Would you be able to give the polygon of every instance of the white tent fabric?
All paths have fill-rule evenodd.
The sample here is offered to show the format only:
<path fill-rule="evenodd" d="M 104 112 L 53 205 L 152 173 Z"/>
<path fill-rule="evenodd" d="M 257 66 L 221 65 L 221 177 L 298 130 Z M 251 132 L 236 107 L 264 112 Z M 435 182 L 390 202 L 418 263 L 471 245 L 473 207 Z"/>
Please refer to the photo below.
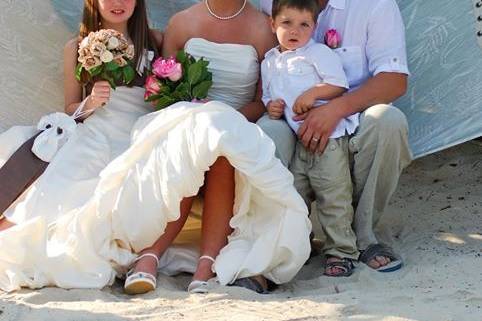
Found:
<path fill-rule="evenodd" d="M 476 7 L 477 0 L 417 0 L 407 1 L 397 0 L 406 24 L 409 65 L 412 74 L 408 93 L 395 104 L 408 116 L 410 127 L 410 143 L 415 156 L 419 157 L 482 135 L 482 36 L 477 36 L 477 32 L 482 30 L 482 22 L 477 19 L 482 13 L 482 9 Z M 37 122 L 43 114 L 63 109 L 62 66 L 62 46 L 73 35 L 80 19 L 82 0 L 60 0 L 40 1 L 36 0 L 8 1 L 2 0 L 0 4 L 0 109 L 0 131 L 19 124 L 30 125 Z M 162 29 L 171 14 L 188 6 L 198 0 L 147 0 L 151 20 L 154 27 Z"/>
<path fill-rule="evenodd" d="M 410 145 L 416 157 L 435 152 L 482 135 L 482 37 L 476 34 L 482 30 L 482 21 L 477 20 L 482 14 L 482 9 L 477 7 L 478 0 L 416 0 L 406 1 L 398 0 L 406 26 L 409 67 L 412 74 L 408 93 L 396 103 L 408 117 L 410 128 Z"/>

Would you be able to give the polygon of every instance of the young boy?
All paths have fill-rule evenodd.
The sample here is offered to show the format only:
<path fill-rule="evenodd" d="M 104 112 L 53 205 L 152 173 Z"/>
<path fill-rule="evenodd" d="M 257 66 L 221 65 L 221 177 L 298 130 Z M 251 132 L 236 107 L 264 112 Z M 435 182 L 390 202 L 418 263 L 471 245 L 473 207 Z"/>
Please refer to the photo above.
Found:
<path fill-rule="evenodd" d="M 298 131 L 300 123 L 293 120 L 293 116 L 305 113 L 315 106 L 321 108 L 326 101 L 342 94 L 348 87 L 347 80 L 340 60 L 336 53 L 326 46 L 314 42 L 311 38 L 315 28 L 319 9 L 318 0 L 274 0 L 272 10 L 272 28 L 278 39 L 279 46 L 267 52 L 261 66 L 263 89 L 263 101 L 271 118 L 277 119 L 283 116 L 294 131 Z M 323 249 L 326 259 L 325 274 L 331 276 L 348 276 L 352 274 L 354 266 L 352 261 L 357 259 L 359 254 L 356 244 L 356 237 L 351 226 L 353 221 L 352 194 L 352 186 L 349 168 L 348 151 L 348 135 L 353 134 L 358 126 L 358 113 L 341 121 L 332 134 L 326 149 L 322 154 L 312 153 L 298 140 L 294 159 L 290 168 L 293 174 L 295 186 L 310 209 L 311 203 L 315 199 L 319 219 L 327 238 Z M 319 137 L 311 137 L 311 144 L 318 145 Z"/>

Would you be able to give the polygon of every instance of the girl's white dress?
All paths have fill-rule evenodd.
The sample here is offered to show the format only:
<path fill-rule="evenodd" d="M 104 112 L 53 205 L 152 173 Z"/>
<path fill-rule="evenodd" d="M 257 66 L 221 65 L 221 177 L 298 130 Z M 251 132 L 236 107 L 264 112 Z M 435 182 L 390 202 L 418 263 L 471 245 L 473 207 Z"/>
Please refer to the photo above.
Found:
<path fill-rule="evenodd" d="M 0 288 L 9 291 L 25 287 L 37 288 L 51 285 L 66 288 L 100 288 L 112 283 L 116 275 L 127 268 L 135 257 L 135 253 L 152 244 L 163 232 L 167 223 L 179 218 L 179 202 L 184 197 L 196 195 L 203 182 L 205 172 L 219 156 L 225 156 L 236 169 L 235 213 L 230 223 L 234 231 L 213 265 L 221 284 L 227 284 L 238 278 L 261 274 L 279 284 L 292 279 L 307 259 L 310 251 L 309 238 L 311 227 L 304 202 L 294 189 L 292 176 L 274 156 L 274 143 L 254 124 L 250 123 L 235 110 L 253 99 L 259 72 L 259 65 L 255 48 L 246 45 L 218 44 L 194 37 L 186 45 L 186 51 L 197 57 L 205 57 L 210 63 L 214 84 L 210 92 L 211 102 L 204 104 L 181 102 L 161 111 L 148 114 L 151 108 L 142 101 L 143 89 L 120 87 L 114 92 L 108 105 L 98 110 L 78 127 L 73 137 L 60 150 L 45 172 L 5 214 L 16 226 L 0 233 Z M 198 254 L 188 242 L 180 242 L 166 251 L 161 259 L 160 270 L 168 275 L 183 271 L 194 272 Z M 0 135 L 0 166 L 31 132 L 32 128 L 16 127 Z"/>

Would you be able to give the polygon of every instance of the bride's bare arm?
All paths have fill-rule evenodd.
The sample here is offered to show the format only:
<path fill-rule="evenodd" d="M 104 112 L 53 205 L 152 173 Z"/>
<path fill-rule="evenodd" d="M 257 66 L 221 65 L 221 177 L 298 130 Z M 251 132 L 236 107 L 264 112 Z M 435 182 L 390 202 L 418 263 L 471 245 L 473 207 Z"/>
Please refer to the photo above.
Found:
<path fill-rule="evenodd" d="M 257 22 L 252 25 L 256 31 L 251 33 L 252 43 L 258 53 L 258 57 L 260 64 L 266 52 L 277 45 L 276 39 L 270 28 L 270 23 L 267 17 L 260 13 L 256 17 Z M 255 97 L 253 101 L 238 110 L 251 122 L 255 122 L 267 111 L 261 100 L 262 94 L 261 78 L 259 78 Z"/>
<path fill-rule="evenodd" d="M 168 24 L 164 33 L 164 37 L 162 49 L 162 55 L 165 57 L 174 56 L 179 50 L 183 49 L 186 42 L 189 38 L 189 35 L 187 31 L 186 23 L 183 23 L 185 18 L 186 12 L 183 11 L 176 14 L 171 18 Z"/>

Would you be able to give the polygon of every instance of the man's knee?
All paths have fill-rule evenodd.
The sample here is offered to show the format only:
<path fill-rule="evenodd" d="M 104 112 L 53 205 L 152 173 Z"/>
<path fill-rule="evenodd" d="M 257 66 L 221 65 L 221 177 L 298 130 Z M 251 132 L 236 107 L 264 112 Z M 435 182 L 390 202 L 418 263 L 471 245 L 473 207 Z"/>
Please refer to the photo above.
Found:
<path fill-rule="evenodd" d="M 368 128 L 374 128 L 384 135 L 389 135 L 389 133 L 400 133 L 404 135 L 408 135 L 408 123 L 406 117 L 402 111 L 395 107 L 390 105 L 383 104 L 379 104 L 371 107 L 366 110 L 363 114 L 362 118 L 361 125 Z"/>

